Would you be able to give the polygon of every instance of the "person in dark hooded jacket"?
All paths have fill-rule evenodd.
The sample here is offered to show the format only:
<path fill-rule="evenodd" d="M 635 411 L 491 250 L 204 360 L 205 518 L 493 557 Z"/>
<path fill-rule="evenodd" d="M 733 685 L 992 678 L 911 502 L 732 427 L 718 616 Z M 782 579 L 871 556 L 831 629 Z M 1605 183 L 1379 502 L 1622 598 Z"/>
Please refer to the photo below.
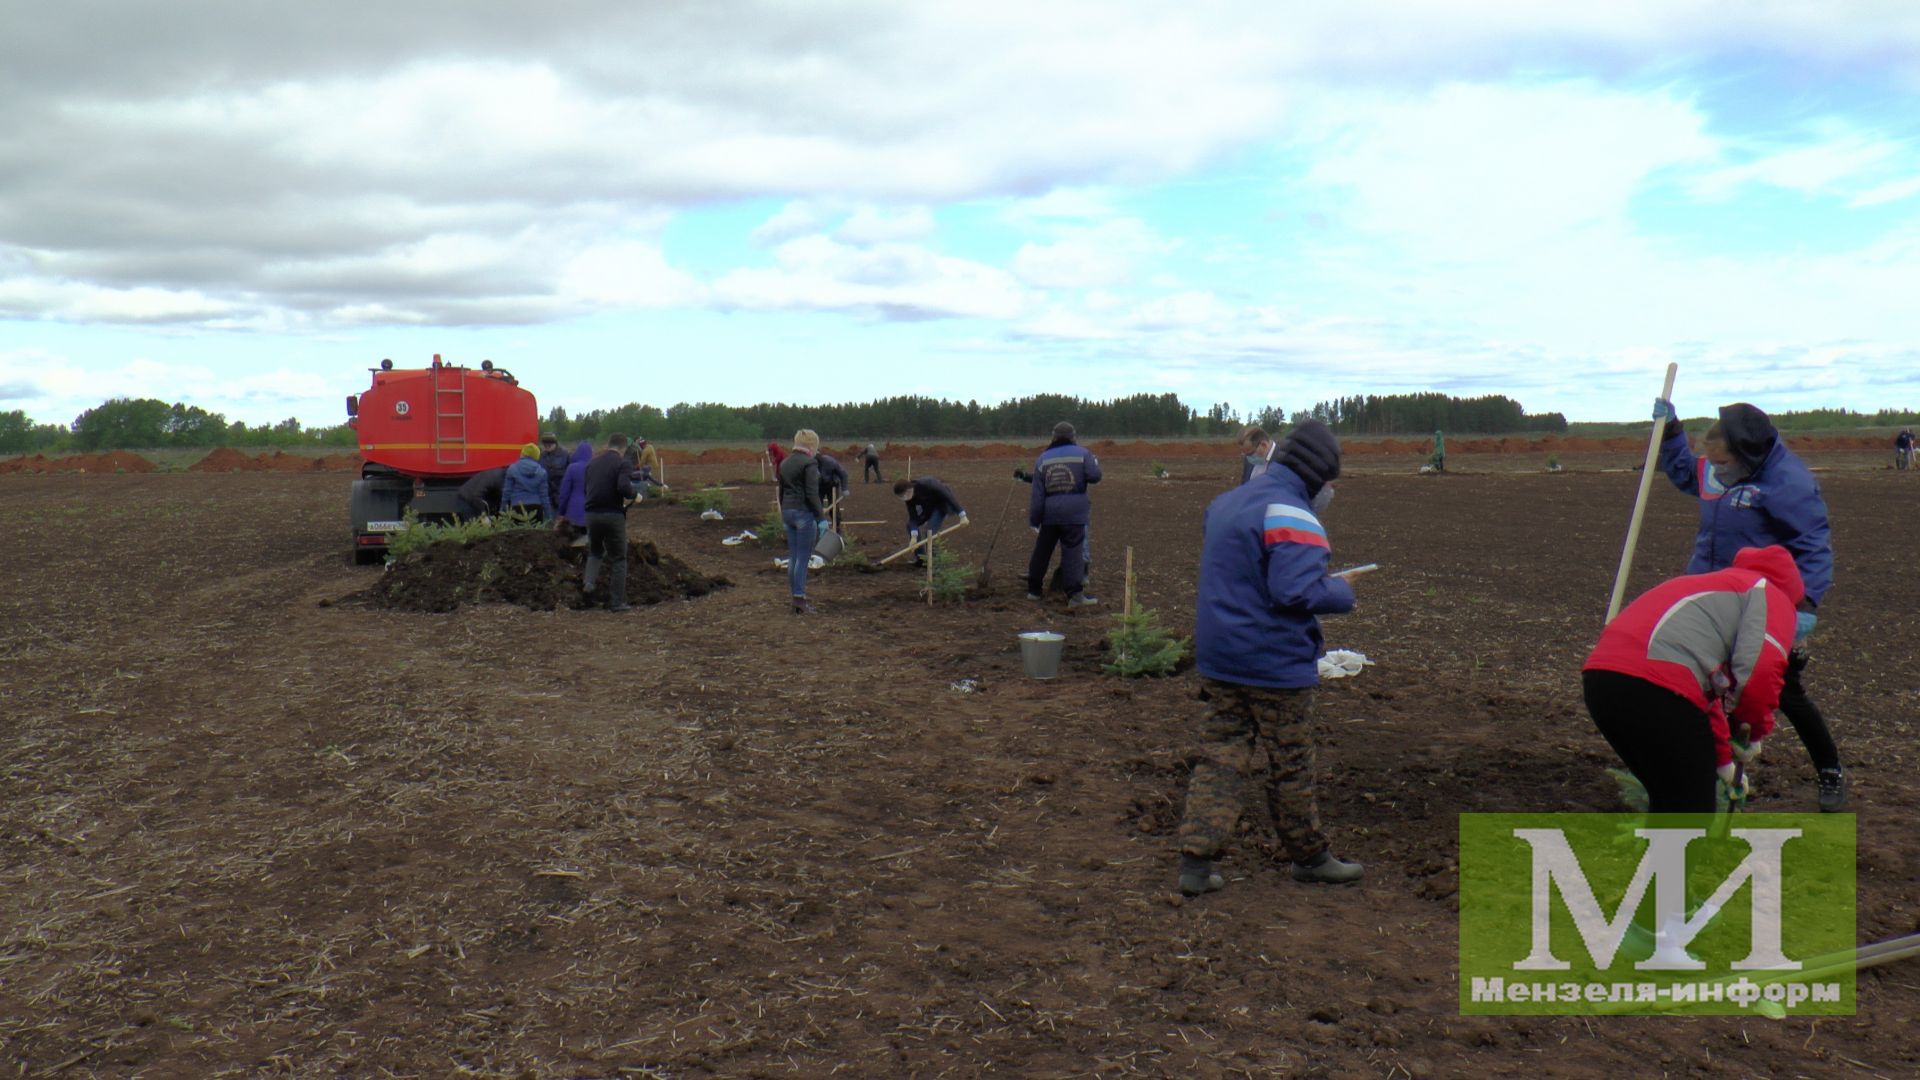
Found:
<path fill-rule="evenodd" d="M 1318 515 L 1330 502 L 1342 460 L 1338 441 L 1323 422 L 1309 420 L 1294 428 L 1274 460 L 1274 467 L 1217 497 L 1205 512 L 1194 638 L 1197 666 L 1209 706 L 1189 782 L 1183 823 L 1179 829 L 1181 892 L 1192 895 L 1213 891 L 1225 883 L 1213 866 L 1236 829 L 1245 785 L 1261 756 L 1266 760 L 1266 794 L 1295 880 L 1334 884 L 1360 879 L 1362 866 L 1333 856 L 1317 815 L 1311 702 L 1324 646 L 1318 616 L 1351 612 L 1356 600 L 1350 580 L 1329 574 L 1330 542 Z"/>
<path fill-rule="evenodd" d="M 1028 599 L 1039 600 L 1055 547 L 1061 548 L 1061 567 L 1070 606 L 1077 607 L 1099 603 L 1085 592 L 1086 550 L 1091 505 L 1087 488 L 1103 479 L 1097 457 L 1077 444 L 1073 424 L 1063 421 L 1055 425 L 1050 446 L 1037 457 L 1032 474 L 1028 519 L 1037 534 L 1028 569 Z"/>
<path fill-rule="evenodd" d="M 589 441 L 583 440 L 578 443 L 564 472 L 557 504 L 558 513 L 573 529 L 582 530 L 586 527 L 585 498 L 586 494 L 585 475 L 586 467 L 593 457 L 592 445 Z"/>
<path fill-rule="evenodd" d="M 1764 411 L 1748 403 L 1725 405 L 1703 441 L 1702 453 L 1696 456 L 1670 402 L 1660 398 L 1655 404 L 1655 418 L 1667 420 L 1658 463 L 1677 488 L 1698 498 L 1701 522 L 1686 573 L 1699 574 L 1728 568 L 1740 550 L 1780 545 L 1791 554 L 1803 580 L 1804 596 L 1798 603 L 1795 635 L 1779 705 L 1809 753 L 1816 770 L 1819 808 L 1831 813 L 1846 805 L 1845 774 L 1836 744 L 1823 715 L 1804 690 L 1803 675 L 1809 660 L 1807 641 L 1817 622 L 1817 611 L 1831 585 L 1833 564 L 1828 513 L 1816 480 L 1801 460 L 1788 449 Z"/>
<path fill-rule="evenodd" d="M 549 492 L 547 471 L 539 463 L 539 448 L 530 442 L 523 447 L 521 458 L 507 468 L 502 484 L 501 505 L 503 510 L 510 513 L 516 511 L 537 516 L 536 520 L 544 522 L 554 519 L 554 505 Z"/>
<path fill-rule="evenodd" d="M 499 507 L 503 484 L 507 469 L 500 467 L 482 471 L 472 476 L 457 490 L 455 498 L 458 516 L 464 519 L 478 519 L 496 511 Z"/>
<path fill-rule="evenodd" d="M 823 504 L 843 498 L 850 493 L 850 477 L 845 467 L 832 455 L 824 451 L 819 451 L 814 455 L 818 473 L 820 496 Z M 842 505 L 837 501 L 829 515 L 831 527 L 838 529 L 843 516 Z"/>

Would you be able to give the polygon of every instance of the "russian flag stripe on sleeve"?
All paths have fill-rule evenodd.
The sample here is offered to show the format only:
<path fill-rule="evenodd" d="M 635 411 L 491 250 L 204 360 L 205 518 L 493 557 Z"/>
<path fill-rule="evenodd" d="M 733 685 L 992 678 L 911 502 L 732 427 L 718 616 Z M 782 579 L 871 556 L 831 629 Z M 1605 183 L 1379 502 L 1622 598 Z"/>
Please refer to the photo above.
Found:
<path fill-rule="evenodd" d="M 1315 516 L 1306 510 L 1283 504 L 1269 504 L 1265 510 L 1263 542 L 1269 547 L 1282 543 L 1297 543 L 1326 548 L 1330 547 L 1324 528 Z"/>

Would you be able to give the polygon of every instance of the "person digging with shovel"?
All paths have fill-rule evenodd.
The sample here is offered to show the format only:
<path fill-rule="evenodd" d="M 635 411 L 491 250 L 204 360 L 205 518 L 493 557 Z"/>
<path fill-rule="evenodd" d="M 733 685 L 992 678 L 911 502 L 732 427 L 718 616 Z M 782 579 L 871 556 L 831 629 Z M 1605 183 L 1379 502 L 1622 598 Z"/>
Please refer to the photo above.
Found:
<path fill-rule="evenodd" d="M 1803 590 L 1800 572 L 1785 547 L 1741 548 L 1727 569 L 1673 578 L 1640 596 L 1607 625 L 1581 670 L 1585 702 L 1595 725 L 1648 793 L 1648 813 L 1716 813 L 1718 804 L 1716 785 L 1724 785 L 1731 804 L 1744 801 L 1750 778 L 1745 775 L 1773 726 L 1772 713 L 1780 702 L 1789 666 L 1789 647 Z"/>
<path fill-rule="evenodd" d="M 1307 420 L 1290 434 L 1270 470 L 1215 498 L 1205 513 L 1195 629 L 1195 656 L 1209 710 L 1202 725 L 1180 832 L 1179 890 L 1188 896 L 1211 892 L 1225 885 L 1214 867 L 1239 819 L 1244 785 L 1264 750 L 1266 798 L 1293 878 L 1300 882 L 1337 884 L 1358 881 L 1364 868 L 1333 855 L 1317 814 L 1312 701 L 1324 644 L 1317 616 L 1350 612 L 1356 603 L 1351 578 L 1329 575 L 1330 546 L 1318 515 L 1330 503 L 1341 460 L 1340 444 L 1325 423 Z"/>
<path fill-rule="evenodd" d="M 906 505 L 909 542 L 915 542 L 939 534 L 949 513 L 965 521 L 967 513 L 949 487 L 936 477 L 929 476 L 913 479 L 899 479 L 893 486 L 894 492 Z M 916 551 L 912 565 L 919 568 L 925 566 L 925 555 L 923 550 Z"/>

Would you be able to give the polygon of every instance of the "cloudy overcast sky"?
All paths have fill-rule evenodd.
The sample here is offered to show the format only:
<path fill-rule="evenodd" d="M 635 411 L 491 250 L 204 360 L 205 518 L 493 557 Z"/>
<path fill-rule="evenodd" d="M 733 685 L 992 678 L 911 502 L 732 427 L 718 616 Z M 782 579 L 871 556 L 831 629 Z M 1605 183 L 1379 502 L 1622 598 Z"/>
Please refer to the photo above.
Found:
<path fill-rule="evenodd" d="M 1295 2 L 578 0 L 297 5 L 221 0 L 165 5 L 67 0 L 0 11 L 0 407 L 61 424 L 110 395 L 187 400 L 241 419 L 335 423 L 372 363 L 493 360 L 517 372 L 546 408 L 688 401 L 839 401 L 913 392 L 986 401 L 1044 391 L 1106 396 L 1171 389 L 1192 403 L 1297 408 L 1331 396 L 1371 392 L 1503 393 L 1580 420 L 1642 417 L 1666 360 L 1678 360 L 1683 411 L 1741 398 L 1770 408 L 1920 406 L 1920 4 L 1907 0 L 1546 0 L 1299 0 Z"/>

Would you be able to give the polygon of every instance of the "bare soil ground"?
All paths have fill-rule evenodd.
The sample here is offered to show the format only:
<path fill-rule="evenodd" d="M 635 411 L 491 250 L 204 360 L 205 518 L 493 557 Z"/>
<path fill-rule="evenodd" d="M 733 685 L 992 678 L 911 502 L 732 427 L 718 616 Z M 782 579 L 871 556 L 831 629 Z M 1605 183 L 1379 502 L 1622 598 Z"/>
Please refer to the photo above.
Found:
<path fill-rule="evenodd" d="M 1327 518 L 1340 564 L 1376 561 L 1355 615 L 1328 621 L 1329 640 L 1379 663 L 1321 693 L 1323 812 L 1341 852 L 1368 864 L 1357 888 L 1301 887 L 1269 862 L 1257 821 L 1230 861 L 1227 891 L 1184 904 L 1173 896 L 1173 840 L 1197 704 L 1190 677 L 1127 683 L 1097 673 L 1107 616 L 1022 600 L 1028 534 L 1011 460 L 938 462 L 975 517 L 954 548 L 979 560 L 1013 491 L 985 600 L 929 609 L 910 570 L 826 572 L 813 584 L 820 617 L 791 617 L 771 551 L 718 541 L 760 518 L 767 488 L 741 490 L 726 523 L 653 502 L 632 514 L 633 534 L 735 587 L 621 614 L 481 604 L 434 616 L 339 603 L 379 577 L 345 559 L 346 477 L 336 473 L 66 474 L 1 477 L 0 633 L 0 1074 L 82 1076 L 1337 1076 L 1912 1076 L 1920 1073 L 1920 973 L 1911 962 L 1863 974 L 1855 1019 L 1460 1018 L 1455 1002 L 1455 814 L 1471 810 L 1614 809 L 1608 752 L 1579 707 L 1577 666 L 1602 617 L 1636 478 L 1632 453 L 1564 459 L 1571 472 L 1551 476 L 1457 453 L 1458 476 L 1415 478 L 1403 463 L 1361 461 Z M 1854 770 L 1862 941 L 1920 930 L 1920 802 L 1911 777 L 1920 587 L 1904 532 L 1920 479 L 1881 468 L 1880 454 L 1821 456 L 1840 566 L 1808 677 Z M 1201 508 L 1236 473 L 1233 461 L 1172 460 L 1164 482 L 1126 459 L 1096 492 L 1094 587 L 1117 607 L 1123 547 L 1133 545 L 1142 599 L 1183 633 L 1190 625 Z M 1641 588 L 1685 565 L 1695 514 L 1690 500 L 1657 487 L 1635 579 Z M 1760 773 L 1758 808 L 1812 808 L 1811 769 L 1784 731 Z M 881 485 L 854 487 L 854 532 L 876 556 L 901 540 L 900 506 Z M 1045 626 L 1068 635 L 1064 677 L 1039 683 L 1021 675 L 1015 633 Z M 740 475 L 718 464 L 676 472 L 677 484 Z"/>

